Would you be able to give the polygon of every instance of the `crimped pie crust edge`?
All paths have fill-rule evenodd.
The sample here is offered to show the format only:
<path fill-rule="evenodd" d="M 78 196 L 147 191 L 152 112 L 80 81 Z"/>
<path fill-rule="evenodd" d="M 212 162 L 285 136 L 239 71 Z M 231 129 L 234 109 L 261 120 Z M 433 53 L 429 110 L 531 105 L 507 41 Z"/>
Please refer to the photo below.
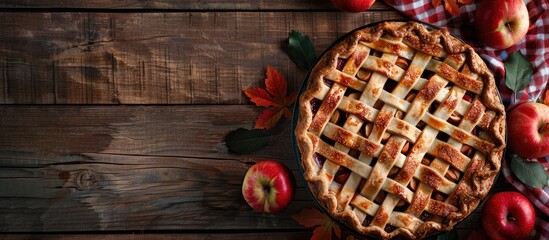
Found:
<path fill-rule="evenodd" d="M 380 23 L 374 26 L 361 29 L 354 31 L 341 41 L 333 45 L 321 58 L 310 72 L 309 85 L 301 95 L 299 100 L 299 117 L 295 131 L 298 147 L 300 151 L 304 177 L 307 181 L 311 191 L 321 205 L 334 217 L 351 226 L 360 233 L 380 237 L 386 239 L 400 235 L 410 238 L 421 238 L 438 231 L 448 231 L 457 223 L 469 215 L 479 204 L 489 191 L 499 170 L 505 145 L 505 110 L 500 100 L 496 87 L 494 78 L 482 59 L 476 53 L 472 47 L 455 38 L 444 29 L 437 29 L 429 30 L 423 24 L 416 22 L 405 22 L 389 21 Z M 413 232 L 404 228 L 398 228 L 390 233 L 381 228 L 374 226 L 364 226 L 352 212 L 346 211 L 340 212 L 336 211 L 337 200 L 335 194 L 328 191 L 329 181 L 323 178 L 316 176 L 313 170 L 315 162 L 313 158 L 314 151 L 312 141 L 307 135 L 307 130 L 311 124 L 313 113 L 311 109 L 310 102 L 320 89 L 319 84 L 323 84 L 323 79 L 326 74 L 336 67 L 338 56 L 343 55 L 350 55 L 360 41 L 375 41 L 384 33 L 399 37 L 410 35 L 417 36 L 423 42 L 431 44 L 440 43 L 447 53 L 464 53 L 467 57 L 467 63 L 471 71 L 480 75 L 484 81 L 484 87 L 481 97 L 487 108 L 497 113 L 490 126 L 490 130 L 496 145 L 491 151 L 484 165 L 476 172 L 469 177 L 471 184 L 463 187 L 472 188 L 466 190 L 459 199 L 460 211 L 451 213 L 445 221 L 441 224 L 435 222 L 427 221 Z"/>

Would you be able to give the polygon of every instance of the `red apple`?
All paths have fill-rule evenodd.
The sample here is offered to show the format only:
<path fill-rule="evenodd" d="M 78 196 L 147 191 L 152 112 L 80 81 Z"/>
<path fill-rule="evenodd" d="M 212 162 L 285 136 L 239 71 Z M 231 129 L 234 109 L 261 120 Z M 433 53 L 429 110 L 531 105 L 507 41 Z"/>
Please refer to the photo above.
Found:
<path fill-rule="evenodd" d="M 478 5 L 475 15 L 476 33 L 487 46 L 498 49 L 505 49 L 514 45 L 526 36 L 529 26 L 529 20 L 528 11 L 523 0 L 482 0 Z"/>
<path fill-rule="evenodd" d="M 242 193 L 247 203 L 256 211 L 262 213 L 278 213 L 285 209 L 289 204 L 293 197 L 295 187 L 294 178 L 290 171 L 286 166 L 279 162 L 271 160 L 266 160 L 254 164 L 247 172 L 244 178 L 242 189 Z"/>
<path fill-rule="evenodd" d="M 549 106 L 539 103 L 530 102 L 521 104 L 510 110 L 510 112 L 507 117 L 508 135 L 508 146 L 513 152 L 523 157 L 533 159 L 549 155 Z"/>
<path fill-rule="evenodd" d="M 512 191 L 508 191 L 506 192 L 499 192 L 490 197 L 484 204 L 481 215 L 482 226 L 492 240 L 501 240 L 512 239 L 516 240 L 527 239 L 534 228 L 536 217 L 534 208 L 528 199 L 518 192 Z"/>
<path fill-rule="evenodd" d="M 343 11 L 353 13 L 363 12 L 364 11 L 371 7 L 375 1 L 376 0 L 331 0 L 334 6 Z"/>

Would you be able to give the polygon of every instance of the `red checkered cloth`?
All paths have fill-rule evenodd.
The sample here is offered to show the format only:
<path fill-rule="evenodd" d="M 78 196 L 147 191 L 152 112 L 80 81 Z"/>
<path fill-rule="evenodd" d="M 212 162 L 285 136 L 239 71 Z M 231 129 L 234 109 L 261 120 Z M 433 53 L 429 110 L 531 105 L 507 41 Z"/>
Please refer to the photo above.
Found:
<path fill-rule="evenodd" d="M 475 35 L 475 27 L 474 16 L 477 6 L 478 0 L 474 3 L 460 6 L 460 16 L 451 16 L 442 5 L 435 8 L 430 0 L 383 0 L 388 4 L 405 15 L 413 19 L 439 27 L 448 29 L 450 33 L 472 45 L 494 73 L 503 102 L 508 108 L 519 103 L 538 100 L 543 94 L 549 79 L 549 10 L 549 4 L 547 0 L 525 0 L 530 19 L 530 27 L 526 37 L 514 46 L 505 50 L 497 50 L 486 46 L 479 42 Z M 549 215 L 549 183 L 542 188 L 535 189 L 520 182 L 513 174 L 507 161 L 503 161 L 502 168 L 503 175 L 515 188 L 529 198 L 543 216 L 538 216 L 535 232 L 531 235 L 536 239 L 549 239 L 549 222 L 545 221 Z M 516 51 L 520 51 L 533 65 L 535 69 L 533 77 L 529 85 L 522 91 L 515 94 L 505 86 L 505 71 L 503 63 L 509 55 Z M 549 156 L 538 160 L 549 174 Z"/>

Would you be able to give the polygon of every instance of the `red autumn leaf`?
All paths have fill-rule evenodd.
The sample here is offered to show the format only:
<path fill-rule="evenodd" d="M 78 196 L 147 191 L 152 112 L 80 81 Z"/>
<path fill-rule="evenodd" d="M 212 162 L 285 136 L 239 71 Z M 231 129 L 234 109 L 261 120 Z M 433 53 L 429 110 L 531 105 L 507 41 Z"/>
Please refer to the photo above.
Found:
<path fill-rule="evenodd" d="M 244 90 L 244 92 L 250 99 L 253 102 L 259 107 L 265 107 L 278 106 L 278 105 L 273 98 L 264 89 L 260 88 L 256 88 L 254 89 L 250 89 Z"/>
<path fill-rule="evenodd" d="M 269 129 L 274 127 L 278 122 L 284 113 L 283 109 L 271 108 L 264 110 L 260 115 L 256 121 L 255 124 L 254 128 L 259 129 Z"/>
<path fill-rule="evenodd" d="M 331 240 L 332 238 L 332 229 L 322 225 L 317 227 L 313 230 L 313 234 L 311 238 L 311 240 Z"/>
<path fill-rule="evenodd" d="M 265 83 L 267 91 L 276 99 L 277 98 L 283 99 L 286 97 L 287 91 L 287 83 L 282 74 L 272 67 L 267 65 L 267 69 Z"/>
<path fill-rule="evenodd" d="M 454 16 L 456 16 L 460 14 L 460 6 L 470 4 L 474 2 L 474 0 L 444 0 L 444 7 L 447 12 Z M 434 8 L 435 8 L 443 4 L 443 0 L 432 0 L 431 3 Z"/>
<path fill-rule="evenodd" d="M 323 225 L 325 222 L 327 217 L 316 209 L 315 208 L 311 208 L 309 209 L 303 209 L 298 213 L 293 215 L 292 218 L 305 227 L 314 227 L 319 225 Z"/>
<path fill-rule="evenodd" d="M 284 103 L 287 106 L 289 106 L 296 102 L 297 96 L 297 92 L 293 91 L 295 92 L 289 93 L 291 94 L 287 96 L 284 100 L 285 100 Z"/>
<path fill-rule="evenodd" d="M 255 128 L 262 129 L 274 128 L 283 115 L 286 118 L 291 118 L 290 106 L 295 103 L 298 94 L 294 91 L 287 96 L 288 92 L 288 86 L 287 82 L 280 72 L 268 65 L 267 69 L 265 83 L 267 89 L 259 88 L 247 89 L 243 91 L 250 99 L 253 102 L 260 107 L 265 107 L 269 108 L 262 112 L 256 121 Z"/>
<path fill-rule="evenodd" d="M 460 10 L 458 5 L 456 1 L 457 0 L 445 0 L 445 8 L 451 15 L 456 16 L 460 14 Z"/>
<path fill-rule="evenodd" d="M 340 239 L 341 237 L 341 230 L 338 225 L 331 221 L 331 226 L 336 236 Z"/>
<path fill-rule="evenodd" d="M 330 240 L 332 236 L 332 230 L 339 239 L 341 236 L 341 230 L 338 225 L 333 222 L 329 217 L 323 214 L 314 208 L 310 209 L 303 209 L 298 213 L 293 215 L 292 218 L 302 225 L 309 228 L 314 227 L 313 234 L 310 240 Z"/>

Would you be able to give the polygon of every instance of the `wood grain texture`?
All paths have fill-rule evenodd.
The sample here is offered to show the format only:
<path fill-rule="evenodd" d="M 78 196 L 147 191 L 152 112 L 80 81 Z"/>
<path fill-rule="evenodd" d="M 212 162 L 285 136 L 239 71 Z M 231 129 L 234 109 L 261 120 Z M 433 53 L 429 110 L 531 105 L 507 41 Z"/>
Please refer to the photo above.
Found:
<path fill-rule="evenodd" d="M 102 0 L 75 0 L 67 1 L 45 0 L 30 1 L 10 0 L 4 0 L 0 2 L 0 8 L 13 9 L 34 9 L 38 8 L 55 9 L 100 9 L 133 10 L 150 9 L 159 10 L 198 10 L 202 11 L 215 10 L 308 10 L 323 11 L 327 10 L 336 11 L 337 9 L 331 4 L 330 0 L 295 0 L 291 1 L 281 0 L 259 0 L 255 1 L 239 0 L 230 1 L 218 0 L 201 1 L 193 0 L 186 0 L 182 1 L 178 0 L 120 0 L 116 1 Z M 390 9 L 387 5 L 378 0 L 369 10 Z"/>
<path fill-rule="evenodd" d="M 298 240 L 309 239 L 312 234 L 312 230 L 303 230 L 301 231 L 275 231 L 271 232 L 267 231 L 256 232 L 238 233 L 229 232 L 215 233 L 208 232 L 202 233 L 157 233 L 155 234 L 138 232 L 134 233 L 98 234 L 5 234 L 1 236 L 3 240 L 30 239 L 55 240 L 95 240 L 99 239 L 104 240 L 118 240 L 122 239 L 133 240 L 153 240 L 157 239 L 168 240 L 179 240 L 183 239 L 187 240 L 208 239 L 223 239 L 232 240 L 253 239 L 276 240 L 284 239 L 285 240 Z"/>
<path fill-rule="evenodd" d="M 294 200 L 288 210 L 280 215 L 263 215 L 252 212 L 241 196 L 241 183 L 248 167 L 255 162 L 268 158 L 279 160 L 289 167 L 299 180 L 297 164 L 293 156 L 288 120 L 281 127 L 282 134 L 274 139 L 268 148 L 253 154 L 243 156 L 230 153 L 223 143 L 224 135 L 239 127 L 249 127 L 258 113 L 257 108 L 247 105 L 215 106 L 25 106 L 3 105 L 0 109 L 0 172 L 0 232 L 131 230 L 198 230 L 241 229 L 300 229 L 290 216 L 305 207 L 313 207 L 312 202 L 302 182 L 298 180 L 298 188 Z"/>
<path fill-rule="evenodd" d="M 389 18 L 395 19 L 401 17 L 393 11 L 374 11 L 361 14 L 346 14 L 338 12 L 187 12 L 165 13 L 67 13 L 63 12 L 43 13 L 0 12 L 0 103 L 9 104 L 240 104 L 249 102 L 241 93 L 244 88 L 263 86 L 264 72 L 267 65 L 271 65 L 281 71 L 289 81 L 290 89 L 295 89 L 306 74 L 306 70 L 300 69 L 290 60 L 286 53 L 288 33 L 292 30 L 298 30 L 309 35 L 313 41 L 317 52 L 321 52 L 340 36 L 349 31 L 365 24 Z"/>
<path fill-rule="evenodd" d="M 303 208 L 314 206 L 303 185 L 299 182 L 294 199 L 286 211 L 277 215 L 266 215 L 255 213 L 245 202 L 241 193 L 241 182 L 250 163 L 237 160 L 170 157 L 152 157 L 104 154 L 50 155 L 17 154 L 2 152 L 0 156 L 0 187 L 3 191 L 0 194 L 0 232 L 26 232 L 41 231 L 45 232 L 82 231 L 113 231 L 182 230 L 281 229 L 298 229 L 302 228 L 290 216 Z"/>
<path fill-rule="evenodd" d="M 3 135 L 0 139 L 0 149 L 6 151 L 54 154 L 95 153 L 158 156 L 195 157 L 217 159 L 232 159 L 244 157 L 230 153 L 223 143 L 225 136 L 231 131 L 241 127 L 250 129 L 262 109 L 251 105 L 173 105 L 158 106 L 132 105 L 128 106 L 118 105 L 107 106 L 101 105 L 90 106 L 50 105 L 39 106 L 27 105 L 2 105 L 0 109 L 0 131 Z M 269 147 L 250 156 L 257 157 L 276 157 L 276 159 L 293 159 L 293 153 L 291 149 L 290 120 L 282 120 L 278 130 L 280 134 L 274 137 Z"/>

